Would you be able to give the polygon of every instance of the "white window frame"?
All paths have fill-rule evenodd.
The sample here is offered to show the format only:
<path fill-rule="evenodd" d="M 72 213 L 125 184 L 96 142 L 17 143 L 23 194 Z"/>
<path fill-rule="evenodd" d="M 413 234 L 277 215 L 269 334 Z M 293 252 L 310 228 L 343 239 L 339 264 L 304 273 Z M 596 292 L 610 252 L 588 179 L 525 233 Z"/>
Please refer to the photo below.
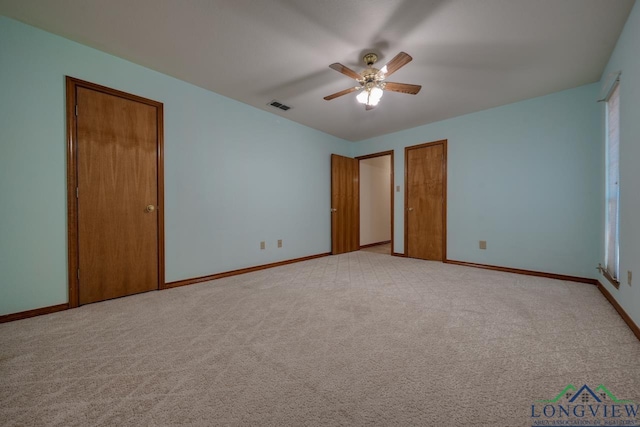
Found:
<path fill-rule="evenodd" d="M 606 98 L 606 126 L 605 149 L 606 166 L 605 179 L 605 267 L 602 274 L 615 285 L 619 285 L 620 237 L 619 233 L 620 215 L 620 170 L 619 166 L 620 160 L 620 81 L 616 80 Z"/>

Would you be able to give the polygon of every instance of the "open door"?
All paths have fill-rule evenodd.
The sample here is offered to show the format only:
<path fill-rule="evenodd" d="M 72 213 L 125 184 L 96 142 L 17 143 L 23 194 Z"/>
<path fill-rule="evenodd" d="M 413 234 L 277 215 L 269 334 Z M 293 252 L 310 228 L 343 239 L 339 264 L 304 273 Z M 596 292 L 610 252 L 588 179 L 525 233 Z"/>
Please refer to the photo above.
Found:
<path fill-rule="evenodd" d="M 331 159 L 331 216 L 332 238 L 332 254 L 339 254 L 359 250 L 360 246 L 359 237 L 359 160 L 332 154 Z"/>

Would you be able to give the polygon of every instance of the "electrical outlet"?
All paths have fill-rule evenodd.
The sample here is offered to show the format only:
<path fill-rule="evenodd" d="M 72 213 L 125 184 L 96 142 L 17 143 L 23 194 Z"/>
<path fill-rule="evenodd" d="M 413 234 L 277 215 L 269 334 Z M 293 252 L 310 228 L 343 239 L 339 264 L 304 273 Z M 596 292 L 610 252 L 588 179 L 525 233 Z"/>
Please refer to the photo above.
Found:
<path fill-rule="evenodd" d="M 260 249 L 263 250 L 267 247 L 266 246 L 265 241 L 261 241 L 260 244 Z"/>
<path fill-rule="evenodd" d="M 627 271 L 627 282 L 630 287 L 632 284 L 632 271 Z"/>
<path fill-rule="evenodd" d="M 396 186 L 396 192 L 400 192 L 400 186 L 398 186 L 400 185 Z"/>
<path fill-rule="evenodd" d="M 480 249 L 484 250 L 487 249 L 487 242 L 485 241 L 479 241 L 479 249 Z"/>
<path fill-rule="evenodd" d="M 277 242 L 277 246 L 278 248 L 282 248 L 283 244 L 282 245 L 282 241 L 280 238 Z"/>

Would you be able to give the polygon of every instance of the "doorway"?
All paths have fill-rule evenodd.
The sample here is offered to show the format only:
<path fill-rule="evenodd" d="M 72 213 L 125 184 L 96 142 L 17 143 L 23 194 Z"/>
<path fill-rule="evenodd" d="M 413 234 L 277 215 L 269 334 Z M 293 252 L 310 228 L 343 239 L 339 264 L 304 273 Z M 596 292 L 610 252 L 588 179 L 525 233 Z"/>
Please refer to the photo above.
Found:
<path fill-rule="evenodd" d="M 67 76 L 67 125 L 68 129 L 67 170 L 69 272 L 69 303 L 71 307 L 162 288 L 164 284 L 163 128 L 163 104 L 157 102 L 73 78 Z"/>
<path fill-rule="evenodd" d="M 393 157 L 393 150 L 355 158 L 359 161 L 360 201 L 360 249 L 372 252 L 392 255 L 393 251 L 393 202 L 394 198 Z"/>
<path fill-rule="evenodd" d="M 447 139 L 405 148 L 405 253 L 407 257 L 429 260 L 445 261 L 446 255 L 446 191 Z"/>

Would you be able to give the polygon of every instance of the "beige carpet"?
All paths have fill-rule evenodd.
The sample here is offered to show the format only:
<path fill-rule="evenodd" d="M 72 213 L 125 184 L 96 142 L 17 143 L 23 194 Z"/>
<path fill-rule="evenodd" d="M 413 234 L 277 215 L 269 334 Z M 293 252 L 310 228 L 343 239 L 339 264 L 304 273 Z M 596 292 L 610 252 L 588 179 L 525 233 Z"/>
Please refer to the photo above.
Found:
<path fill-rule="evenodd" d="M 532 426 L 531 406 L 538 399 L 552 399 L 568 385 L 606 386 L 618 399 L 640 400 L 640 343 L 595 286 L 406 259 L 362 251 L 324 258 L 172 290 L 142 294 L 49 315 L 0 325 L 0 425 L 15 426 L 275 425 Z"/>

